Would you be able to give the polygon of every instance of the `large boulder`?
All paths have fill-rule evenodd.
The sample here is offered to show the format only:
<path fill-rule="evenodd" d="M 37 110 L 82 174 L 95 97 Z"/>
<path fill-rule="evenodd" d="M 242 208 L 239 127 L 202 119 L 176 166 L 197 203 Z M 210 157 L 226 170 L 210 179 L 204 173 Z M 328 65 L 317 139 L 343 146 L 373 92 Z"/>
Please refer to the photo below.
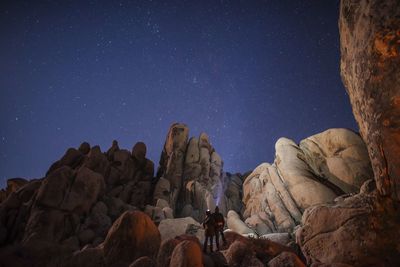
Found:
<path fill-rule="evenodd" d="M 60 207 L 68 191 L 68 189 L 72 183 L 73 171 L 69 166 L 65 166 L 53 171 L 50 175 L 46 177 L 42 183 L 37 195 L 37 204 L 46 207 L 55 208 Z"/>
<path fill-rule="evenodd" d="M 287 186 L 288 190 L 299 208 L 303 210 L 313 205 L 333 201 L 337 195 L 334 191 L 318 181 L 317 181 L 315 176 L 305 160 L 304 152 L 291 140 L 286 138 L 280 138 L 276 143 L 275 147 L 276 151 L 275 163 L 280 174 Z"/>
<path fill-rule="evenodd" d="M 306 161 L 316 175 L 323 178 L 338 186 L 345 193 L 352 193 L 357 192 L 363 183 L 372 177 L 372 171 L 367 148 L 360 136 L 350 130 L 344 129 L 329 129 L 325 131 L 307 138 L 301 141 L 299 146 L 306 156 Z"/>
<path fill-rule="evenodd" d="M 138 211 L 127 211 L 120 216 L 114 223 L 110 229 L 103 244 L 105 260 L 107 265 L 115 264 L 119 262 L 130 264 L 139 257 L 146 256 L 153 258 L 157 255 L 160 245 L 161 239 L 160 234 L 157 228 L 150 218 L 145 213 Z"/>
<path fill-rule="evenodd" d="M 240 217 L 235 211 L 231 210 L 230 210 L 227 215 L 227 227 L 231 230 L 240 234 L 247 234 L 245 235 L 251 234 L 255 235 L 255 232 L 244 223 L 240 218 Z"/>
<path fill-rule="evenodd" d="M 366 148 L 362 140 L 357 134 L 345 129 L 330 129 L 322 133 L 312 136 L 301 141 L 299 146 L 288 138 L 281 138 L 275 143 L 276 153 L 274 164 L 262 163 L 247 176 L 243 184 L 243 202 L 245 206 L 243 216 L 257 233 L 261 236 L 267 232 L 290 232 L 301 222 L 302 214 L 305 209 L 314 205 L 331 202 L 338 196 L 348 193 L 357 193 L 361 185 L 372 174 Z M 260 220 L 259 216 L 264 217 Z"/>
<path fill-rule="evenodd" d="M 177 267 L 203 267 L 203 260 L 202 251 L 198 243 L 195 242 L 190 240 L 186 240 L 181 242 L 174 248 L 171 258 L 169 267 L 170 266 Z"/>
<path fill-rule="evenodd" d="M 244 213 L 244 218 L 249 219 L 250 224 L 259 228 L 257 232 L 260 236 L 268 232 L 283 231 L 290 231 L 301 218 L 301 214 L 296 204 L 280 178 L 275 166 L 267 163 L 263 163 L 256 168 L 246 179 L 243 185 L 243 189 L 244 193 L 243 197 L 243 201 L 246 207 Z"/>
<path fill-rule="evenodd" d="M 97 200 L 98 196 L 104 189 L 105 185 L 103 176 L 85 167 L 81 168 L 76 172 L 66 165 L 55 170 L 47 177 L 43 181 L 37 195 L 37 204 L 46 207 L 59 209 L 65 211 L 72 211 L 78 213 L 88 213 L 91 207 Z"/>
<path fill-rule="evenodd" d="M 158 229 L 161 235 L 161 240 L 164 241 L 169 239 L 174 238 L 183 234 L 190 234 L 196 236 L 200 241 L 204 240 L 204 231 L 202 227 L 199 222 L 190 217 L 184 217 L 186 218 L 165 219 L 160 222 Z"/>
<path fill-rule="evenodd" d="M 228 266 L 239 267 L 251 266 L 258 267 L 262 267 L 265 265 L 255 256 L 255 252 L 256 251 L 252 250 L 252 246 L 249 246 L 248 242 L 244 242 L 239 240 L 234 241 L 225 252 L 225 256 Z"/>
<path fill-rule="evenodd" d="M 361 135 L 367 146 L 378 189 L 382 195 L 389 196 L 399 202 L 400 196 L 400 75 L 399 69 L 400 61 L 400 5 L 398 0 L 388 0 L 383 2 L 378 0 L 364 0 L 356 1 L 342 0 L 340 7 L 339 25 L 341 53 L 341 76 L 349 96 L 355 118 L 358 123 Z"/>
<path fill-rule="evenodd" d="M 400 214 L 394 207 L 390 199 L 381 199 L 377 192 L 375 191 L 371 193 L 361 193 L 348 198 L 340 199 L 336 204 L 327 204 L 311 207 L 305 211 L 301 228 L 296 233 L 297 243 L 300 245 L 308 264 L 319 263 L 331 264 L 336 263 L 342 263 L 360 266 L 399 266 L 400 262 L 400 248 L 397 242 L 400 237 Z"/>
<path fill-rule="evenodd" d="M 68 211 L 73 211 L 76 213 L 88 213 L 93 204 L 97 201 L 99 194 L 104 191 L 105 187 L 104 179 L 102 175 L 91 170 L 85 167 L 81 167 L 77 172 L 76 176 L 73 181 L 71 186 L 66 193 L 64 200 L 60 205 L 60 209 Z"/>
<path fill-rule="evenodd" d="M 161 267 L 169 267 L 172 254 L 172 253 L 174 249 L 180 242 L 178 239 L 172 238 L 173 239 L 169 239 L 162 241 L 157 257 L 156 262 L 156 266 Z"/>

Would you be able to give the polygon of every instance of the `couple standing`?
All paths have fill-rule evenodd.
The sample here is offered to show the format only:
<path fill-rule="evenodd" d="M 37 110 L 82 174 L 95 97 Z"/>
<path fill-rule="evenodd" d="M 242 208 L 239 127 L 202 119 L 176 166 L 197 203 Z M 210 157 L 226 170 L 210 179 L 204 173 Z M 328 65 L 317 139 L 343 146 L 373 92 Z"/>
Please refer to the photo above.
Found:
<path fill-rule="evenodd" d="M 209 210 L 206 211 L 206 217 L 203 223 L 203 227 L 205 228 L 205 238 L 203 250 L 206 254 L 207 249 L 208 241 L 210 241 L 210 251 L 213 252 L 213 240 L 214 234 L 216 238 L 216 242 L 217 250 L 219 250 L 219 235 L 221 235 L 224 244 L 225 246 L 226 242 L 223 232 L 225 221 L 223 216 L 219 211 L 218 205 L 213 213 Z"/>

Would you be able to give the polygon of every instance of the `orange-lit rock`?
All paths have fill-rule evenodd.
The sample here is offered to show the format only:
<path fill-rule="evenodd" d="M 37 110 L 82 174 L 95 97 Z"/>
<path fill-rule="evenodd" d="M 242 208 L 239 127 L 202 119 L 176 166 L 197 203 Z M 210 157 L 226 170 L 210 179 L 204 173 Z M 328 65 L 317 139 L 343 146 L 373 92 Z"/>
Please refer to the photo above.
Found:
<path fill-rule="evenodd" d="M 400 95 L 400 74 L 399 70 L 400 60 L 400 18 L 400 3 L 396 0 L 388 0 L 383 2 L 378 0 L 366 1 L 368 0 L 356 1 L 341 0 L 339 24 L 341 48 L 341 75 L 349 96 L 355 117 L 359 125 L 361 135 L 367 145 L 378 189 L 382 195 L 389 196 L 399 202 L 400 196 L 400 107 L 398 100 Z"/>
<path fill-rule="evenodd" d="M 160 234 L 157 228 L 150 218 L 145 213 L 138 211 L 127 211 L 118 218 L 110 229 L 103 244 L 106 263 L 110 265 L 118 262 L 129 263 L 140 257 L 147 256 L 154 259 L 157 254 L 160 246 L 161 239 Z"/>
<path fill-rule="evenodd" d="M 173 239 L 169 239 L 162 242 L 157 256 L 156 262 L 158 267 L 168 267 L 170 264 L 171 256 L 174 249 L 180 242 L 180 241 L 174 238 Z"/>
<path fill-rule="evenodd" d="M 193 241 L 189 240 L 187 240 L 180 242 L 174 249 L 171 258 L 169 266 L 174 267 L 202 267 L 203 265 L 203 260 L 202 251 L 199 244 Z"/>

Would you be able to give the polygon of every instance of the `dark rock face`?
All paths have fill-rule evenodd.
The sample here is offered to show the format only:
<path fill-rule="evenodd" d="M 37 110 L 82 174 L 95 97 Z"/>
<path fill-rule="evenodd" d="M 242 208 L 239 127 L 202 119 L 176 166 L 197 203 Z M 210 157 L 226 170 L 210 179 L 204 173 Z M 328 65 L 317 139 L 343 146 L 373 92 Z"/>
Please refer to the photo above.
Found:
<path fill-rule="evenodd" d="M 78 149 L 72 148 L 68 149 L 64 156 L 52 165 L 43 179 L 27 181 L 23 179 L 9 179 L 7 188 L 4 192 L 5 199 L 0 203 L 0 246 L 6 246 L 0 250 L 11 251 L 7 256 L 18 263 L 24 256 L 14 252 L 11 245 L 16 244 L 15 250 L 25 251 L 30 255 L 34 255 L 30 259 L 33 265 L 38 263 L 51 265 L 49 257 L 43 253 L 37 253 L 37 250 L 45 250 L 50 247 L 57 255 L 57 259 L 62 261 L 62 255 L 67 255 L 84 247 L 95 247 L 103 242 L 113 222 L 125 211 L 142 208 L 151 201 L 152 183 L 154 172 L 154 164 L 149 160 L 145 158 L 146 150 L 145 145 L 139 142 L 133 149 L 135 156 L 128 151 L 119 149 L 118 145 L 115 141 L 112 147 L 106 154 L 101 152 L 100 147 L 96 146 L 92 147 L 87 143 L 82 143 Z M 90 255 L 98 252 L 86 249 L 77 254 L 71 266 L 86 266 L 89 262 Z"/>
<path fill-rule="evenodd" d="M 367 145 L 373 169 L 378 190 L 382 195 L 391 196 L 395 201 L 400 201 L 400 83 L 400 74 L 399 70 L 400 60 L 400 3 L 396 0 L 388 0 L 383 2 L 378 0 L 364 0 L 360 1 L 350 0 L 341 0 L 339 24 L 341 48 L 341 75 L 349 96 L 355 117 L 359 125 L 361 134 Z"/>

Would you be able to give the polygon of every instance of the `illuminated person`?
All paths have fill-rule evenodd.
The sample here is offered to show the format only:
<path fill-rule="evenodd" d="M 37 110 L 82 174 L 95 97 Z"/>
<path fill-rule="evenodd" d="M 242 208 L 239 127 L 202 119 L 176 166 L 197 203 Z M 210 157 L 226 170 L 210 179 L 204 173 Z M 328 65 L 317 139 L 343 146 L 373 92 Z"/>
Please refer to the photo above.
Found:
<path fill-rule="evenodd" d="M 205 238 L 203 250 L 205 254 L 207 251 L 208 240 L 210 240 L 210 252 L 213 252 L 213 237 L 215 234 L 215 223 L 214 218 L 209 209 L 206 212 L 206 217 L 203 223 L 203 226 L 205 230 Z"/>
<path fill-rule="evenodd" d="M 218 251 L 219 249 L 219 235 L 221 235 L 222 239 L 224 245 L 226 245 L 226 240 L 224 236 L 223 229 L 224 229 L 225 221 L 223 215 L 219 212 L 219 208 L 217 205 L 213 214 L 214 219 L 215 223 L 215 227 L 216 243 Z"/>

